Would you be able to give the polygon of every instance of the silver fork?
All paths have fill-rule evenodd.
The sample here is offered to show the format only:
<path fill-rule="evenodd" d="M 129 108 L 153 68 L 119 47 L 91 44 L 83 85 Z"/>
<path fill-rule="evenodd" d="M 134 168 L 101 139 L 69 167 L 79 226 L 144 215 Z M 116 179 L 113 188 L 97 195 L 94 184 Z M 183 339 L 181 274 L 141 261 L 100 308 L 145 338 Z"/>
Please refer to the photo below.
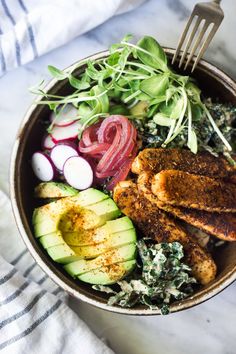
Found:
<path fill-rule="evenodd" d="M 211 41 L 219 27 L 224 17 L 224 13 L 220 6 L 221 0 L 214 0 L 214 1 L 196 4 L 193 11 L 181 36 L 176 51 L 172 60 L 172 65 L 178 56 L 185 41 L 187 36 L 188 32 L 190 32 L 187 39 L 181 58 L 179 64 L 179 68 L 181 67 L 185 59 L 187 58 L 184 68 L 185 71 L 196 52 L 197 54 L 191 70 L 193 72 L 196 66 L 208 47 Z M 202 41 L 205 34 L 211 24 L 213 25 L 206 38 Z M 192 33 L 189 30 L 191 25 L 193 25 Z M 188 50 L 191 49 L 191 50 L 187 59 Z M 203 22 L 203 26 L 200 30 L 200 26 Z M 193 24 L 196 16 L 195 24 Z M 197 51 L 200 46 L 199 52 Z M 197 31 L 198 35 L 196 36 Z"/>

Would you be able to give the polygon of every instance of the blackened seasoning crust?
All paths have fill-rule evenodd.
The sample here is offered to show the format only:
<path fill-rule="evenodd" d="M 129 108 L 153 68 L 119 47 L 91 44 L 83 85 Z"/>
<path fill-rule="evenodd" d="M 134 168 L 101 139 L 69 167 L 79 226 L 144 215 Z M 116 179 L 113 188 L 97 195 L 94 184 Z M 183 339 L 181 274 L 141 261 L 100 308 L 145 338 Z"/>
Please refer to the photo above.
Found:
<path fill-rule="evenodd" d="M 189 224 L 194 226 L 206 232 L 223 240 L 228 241 L 236 241 L 236 213 L 222 213 L 210 212 L 199 210 L 187 208 L 174 206 L 170 204 L 166 204 L 162 202 L 152 193 L 151 186 L 153 174 L 149 172 L 144 172 L 139 175 L 137 183 L 139 191 L 151 202 L 157 205 L 157 207 L 183 220 Z"/>
<path fill-rule="evenodd" d="M 142 173 L 143 171 L 157 173 L 163 170 L 180 170 L 194 174 L 218 178 L 226 178 L 232 176 L 236 176 L 236 168 L 232 166 L 222 157 L 216 157 L 207 152 L 200 152 L 194 155 L 191 151 L 183 149 L 155 148 L 147 148 L 140 152 L 132 164 L 132 172 L 136 174 Z"/>
<path fill-rule="evenodd" d="M 232 183 L 228 183 L 221 180 L 216 179 L 204 176 L 196 175 L 181 171 L 173 170 L 164 170 L 153 176 L 152 185 L 152 191 L 163 203 L 180 206 L 213 212 L 236 212 L 236 185 Z"/>
<path fill-rule="evenodd" d="M 137 185 L 131 181 L 122 181 L 117 184 L 114 190 L 113 197 L 118 206 L 124 214 L 130 217 L 138 229 L 146 236 L 150 237 L 159 243 L 162 242 L 172 242 L 177 241 L 182 244 L 185 252 L 186 261 L 192 269 L 192 272 L 196 279 L 202 284 L 207 284 L 215 278 L 216 272 L 216 266 L 212 258 L 205 250 L 201 248 L 195 240 L 179 225 L 177 221 L 141 195 L 138 191 Z"/>

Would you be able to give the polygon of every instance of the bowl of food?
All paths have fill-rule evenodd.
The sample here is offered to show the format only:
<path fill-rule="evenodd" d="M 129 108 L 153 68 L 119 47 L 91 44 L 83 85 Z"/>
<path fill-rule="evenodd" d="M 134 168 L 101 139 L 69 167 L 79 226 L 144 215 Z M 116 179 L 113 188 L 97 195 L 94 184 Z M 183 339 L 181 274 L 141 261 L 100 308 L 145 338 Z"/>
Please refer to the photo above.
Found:
<path fill-rule="evenodd" d="M 19 231 L 30 252 L 42 269 L 63 289 L 77 298 L 100 308 L 119 313 L 139 315 L 157 315 L 186 309 L 207 300 L 221 291 L 236 279 L 236 146 L 236 84 L 230 77 L 210 63 L 202 60 L 193 74 L 180 72 L 177 68 L 170 65 L 174 50 L 161 47 L 155 39 L 145 36 L 136 44 L 130 43 L 127 36 L 121 43 L 113 45 L 110 50 L 89 57 L 62 71 L 54 67 L 48 67 L 54 78 L 48 85 L 41 84 L 32 90 L 37 98 L 24 117 L 12 153 L 10 180 L 12 205 Z"/>

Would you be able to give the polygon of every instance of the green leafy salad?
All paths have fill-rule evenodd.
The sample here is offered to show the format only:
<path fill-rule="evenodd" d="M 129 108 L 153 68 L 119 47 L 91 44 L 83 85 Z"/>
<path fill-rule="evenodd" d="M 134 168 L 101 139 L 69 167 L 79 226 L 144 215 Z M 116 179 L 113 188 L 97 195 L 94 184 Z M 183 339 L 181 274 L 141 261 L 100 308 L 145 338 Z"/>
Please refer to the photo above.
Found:
<path fill-rule="evenodd" d="M 100 119 L 112 114 L 122 114 L 133 121 L 139 132 L 145 145 L 159 147 L 188 147 L 194 154 L 200 149 L 206 149 L 216 154 L 222 152 L 230 159 L 235 139 L 235 128 L 236 114 L 235 109 L 229 105 L 215 104 L 201 99 L 201 92 L 193 78 L 177 74 L 168 64 L 166 55 L 159 43 L 153 37 L 145 36 L 139 40 L 137 44 L 130 43 L 132 36 L 128 35 L 119 43 L 111 46 L 110 53 L 106 58 L 102 57 L 94 60 L 85 60 L 84 62 L 87 66 L 84 72 L 80 74 L 78 78 L 73 75 L 76 65 L 70 69 L 62 71 L 52 66 L 48 67 L 51 74 L 58 80 L 67 79 L 74 89 L 73 93 L 65 97 L 46 93 L 42 88 L 43 81 L 39 87 L 32 89 L 34 93 L 44 97 L 38 104 L 48 104 L 56 113 L 54 120 L 48 128 L 49 133 L 58 119 L 56 118 L 67 104 L 73 104 L 77 109 L 77 115 L 74 119 L 80 119 L 81 125 L 79 132 L 79 138 L 85 128 L 93 124 Z M 80 61 L 79 66 L 83 65 Z M 227 127 L 221 126 L 227 124 Z"/>
<path fill-rule="evenodd" d="M 117 304 L 122 307 L 132 307 L 136 304 L 140 303 L 146 305 L 152 309 L 160 309 L 162 314 L 169 314 L 169 304 L 175 300 L 180 300 L 185 298 L 193 292 L 192 284 L 196 284 L 196 279 L 191 276 L 191 268 L 183 262 L 184 253 L 182 245 L 177 242 L 146 245 L 143 239 L 137 243 L 141 260 L 136 272 L 129 276 L 124 280 L 118 281 L 121 291 L 116 291 L 108 286 L 94 285 L 93 288 L 113 295 L 108 300 L 109 305 Z"/>

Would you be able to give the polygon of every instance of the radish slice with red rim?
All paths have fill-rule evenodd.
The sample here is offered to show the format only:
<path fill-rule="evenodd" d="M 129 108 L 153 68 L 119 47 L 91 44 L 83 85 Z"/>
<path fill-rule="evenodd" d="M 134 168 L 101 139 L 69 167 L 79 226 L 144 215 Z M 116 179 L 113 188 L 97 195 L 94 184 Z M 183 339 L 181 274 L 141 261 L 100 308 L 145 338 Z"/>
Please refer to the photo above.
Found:
<path fill-rule="evenodd" d="M 67 159 L 73 156 L 78 156 L 78 151 L 77 153 L 76 147 L 75 149 L 71 143 L 71 145 L 67 144 L 58 144 L 51 150 L 50 155 L 52 161 L 57 169 L 61 171 L 63 170 L 63 167 Z"/>
<path fill-rule="evenodd" d="M 49 156 L 48 156 L 42 152 L 35 152 L 32 156 L 32 160 L 31 162 L 33 171 L 37 178 L 41 180 L 42 181 L 47 182 L 53 180 L 53 179 L 55 175 L 55 169 L 51 160 Z"/>
<path fill-rule="evenodd" d="M 42 144 L 42 148 L 47 150 L 51 150 L 55 145 L 55 143 L 52 139 L 51 135 L 46 135 L 43 139 Z"/>
<path fill-rule="evenodd" d="M 50 121 L 56 126 L 63 127 L 65 127 L 74 123 L 78 118 L 78 112 L 76 108 L 71 104 L 67 104 L 64 108 L 63 106 L 58 113 L 59 114 L 55 114 L 53 111 L 50 117 Z"/>
<path fill-rule="evenodd" d="M 56 143 L 67 140 L 73 140 L 77 138 L 78 136 L 80 126 L 81 128 L 81 123 L 78 121 L 74 122 L 74 123 L 64 127 L 55 126 L 53 127 L 51 132 L 52 140 Z"/>
<path fill-rule="evenodd" d="M 68 184 L 77 189 L 82 190 L 89 188 L 92 185 L 93 181 L 93 171 L 89 163 L 83 158 L 79 156 L 75 157 L 70 157 L 65 163 L 63 168 L 64 176 L 64 177 Z"/>
<path fill-rule="evenodd" d="M 78 151 L 78 142 L 75 140 L 67 140 L 60 142 L 54 145 L 58 145 L 69 146 L 75 150 Z"/>

